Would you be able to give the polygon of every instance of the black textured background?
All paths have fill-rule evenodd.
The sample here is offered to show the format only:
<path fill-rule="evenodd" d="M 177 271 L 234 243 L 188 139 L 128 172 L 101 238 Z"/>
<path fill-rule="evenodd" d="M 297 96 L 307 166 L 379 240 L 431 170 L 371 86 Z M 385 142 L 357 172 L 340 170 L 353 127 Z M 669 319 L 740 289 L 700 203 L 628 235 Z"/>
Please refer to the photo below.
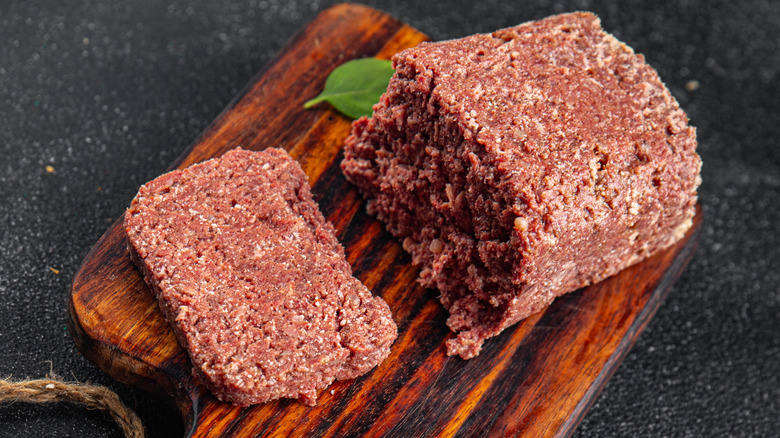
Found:
<path fill-rule="evenodd" d="M 150 437 L 179 437 L 183 429 L 174 411 L 150 396 L 117 383 L 79 355 L 66 328 L 66 302 L 71 279 L 91 246 L 124 210 L 141 184 L 159 175 L 295 32 L 332 2 L 268 0 L 226 1 L 137 0 L 122 2 L 0 1 L 0 377 L 41 378 L 51 370 L 67 379 L 107 385 L 140 414 Z M 581 424 L 576 436 L 671 436 L 675 437 L 777 436 L 780 426 L 780 223 L 780 2 L 768 0 L 717 1 L 454 1 L 367 1 L 439 40 L 484 32 L 565 11 L 588 10 L 598 13 L 606 29 L 647 57 L 698 128 L 704 182 L 699 192 L 705 218 L 700 249 L 653 320 Z M 0 437 L 120 437 L 120 431 L 103 414 L 68 405 L 40 406 L 18 403 L 0 405 Z"/>

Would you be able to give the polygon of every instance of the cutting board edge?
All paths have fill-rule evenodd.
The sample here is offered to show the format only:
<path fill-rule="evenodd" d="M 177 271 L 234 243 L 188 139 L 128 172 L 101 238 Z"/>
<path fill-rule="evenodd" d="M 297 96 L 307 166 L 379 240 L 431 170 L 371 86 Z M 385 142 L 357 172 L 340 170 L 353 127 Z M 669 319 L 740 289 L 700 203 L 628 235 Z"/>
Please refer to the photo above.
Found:
<path fill-rule="evenodd" d="M 111 377 L 128 386 L 156 395 L 177 408 L 183 414 L 189 411 L 175 402 L 184 396 L 188 397 L 185 385 L 180 382 L 180 378 L 169 372 L 166 367 L 157 367 L 142 359 L 105 341 L 101 336 L 90 335 L 91 331 L 82 323 L 75 303 L 72 298 L 68 300 L 67 325 L 74 343 L 81 354 L 87 359 Z M 174 393 L 178 393 L 181 397 L 176 397 Z"/>
<path fill-rule="evenodd" d="M 675 255 L 672 270 L 667 269 L 652 293 L 648 302 L 639 313 L 620 343 L 601 370 L 570 415 L 561 426 L 555 436 L 564 437 L 570 437 L 580 424 L 587 413 L 598 398 L 608 382 L 623 362 L 635 345 L 639 338 L 665 301 L 675 284 L 692 260 L 698 248 L 702 232 L 702 226 L 704 219 L 702 205 L 697 203 L 692 226 L 683 238 L 685 242 L 681 249 Z"/>

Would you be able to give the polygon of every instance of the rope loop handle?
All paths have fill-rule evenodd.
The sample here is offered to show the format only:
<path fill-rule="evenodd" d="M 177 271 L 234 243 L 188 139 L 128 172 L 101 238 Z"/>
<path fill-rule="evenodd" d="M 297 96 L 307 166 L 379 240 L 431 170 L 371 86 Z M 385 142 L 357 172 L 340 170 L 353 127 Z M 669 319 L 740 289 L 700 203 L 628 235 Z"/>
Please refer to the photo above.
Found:
<path fill-rule="evenodd" d="M 117 394 L 103 386 L 73 382 L 64 382 L 52 374 L 43 379 L 16 381 L 0 379 L 0 403 L 16 402 L 37 403 L 51 403 L 64 401 L 82 405 L 89 409 L 93 409 L 108 413 L 121 428 L 127 438 L 144 438 L 145 434 L 143 426 L 140 420 L 134 412 L 121 402 Z"/>

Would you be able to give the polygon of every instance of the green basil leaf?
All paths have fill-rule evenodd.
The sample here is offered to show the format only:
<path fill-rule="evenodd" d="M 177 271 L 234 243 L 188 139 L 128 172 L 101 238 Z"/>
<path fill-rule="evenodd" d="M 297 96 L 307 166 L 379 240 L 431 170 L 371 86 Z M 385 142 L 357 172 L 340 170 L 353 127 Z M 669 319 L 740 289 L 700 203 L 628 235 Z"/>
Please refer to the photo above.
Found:
<path fill-rule="evenodd" d="M 326 80 L 323 92 L 318 96 L 304 104 L 304 108 L 309 108 L 323 101 L 327 101 L 346 116 L 356 119 L 364 115 L 371 117 L 372 111 L 372 106 L 378 102 L 380 97 L 386 90 L 390 79 L 394 72 L 391 61 L 372 58 L 364 58 L 349 61 L 334 69 Z"/>

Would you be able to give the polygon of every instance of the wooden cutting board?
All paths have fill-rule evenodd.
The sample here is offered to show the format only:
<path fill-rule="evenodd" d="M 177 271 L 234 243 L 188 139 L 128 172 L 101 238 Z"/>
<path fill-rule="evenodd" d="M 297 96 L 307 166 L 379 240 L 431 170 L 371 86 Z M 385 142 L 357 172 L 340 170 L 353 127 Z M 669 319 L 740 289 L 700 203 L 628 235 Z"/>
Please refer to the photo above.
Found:
<path fill-rule="evenodd" d="M 364 201 L 340 173 L 341 146 L 350 129 L 350 122 L 324 104 L 312 110 L 303 110 L 302 103 L 320 93 L 329 71 L 349 59 L 372 56 L 384 58 L 427 39 L 422 33 L 374 9 L 347 4 L 329 8 L 298 33 L 177 161 L 170 168 L 180 168 L 219 155 L 236 146 L 257 150 L 272 146 L 285 148 L 303 165 L 324 215 L 334 224 L 356 276 L 390 305 L 400 333 L 387 360 L 367 375 L 354 380 L 337 382 L 321 392 L 317 407 L 308 407 L 296 401 L 284 400 L 243 408 L 219 402 L 193 380 L 189 359 L 159 311 L 156 303 L 128 256 L 121 221 L 117 221 L 95 245 L 74 278 L 69 305 L 70 331 L 80 351 L 113 377 L 125 383 L 172 399 L 181 412 L 187 437 L 304 436 L 566 436 L 572 432 L 656 310 L 694 252 L 701 221 L 699 213 L 690 232 L 677 245 L 601 283 L 558 298 L 551 307 L 487 341 L 478 357 L 469 361 L 446 356 L 444 342 L 452 336 L 445 325 L 446 315 L 433 292 L 416 284 L 417 271 L 410 264 L 410 258 L 374 218 L 366 214 Z"/>

